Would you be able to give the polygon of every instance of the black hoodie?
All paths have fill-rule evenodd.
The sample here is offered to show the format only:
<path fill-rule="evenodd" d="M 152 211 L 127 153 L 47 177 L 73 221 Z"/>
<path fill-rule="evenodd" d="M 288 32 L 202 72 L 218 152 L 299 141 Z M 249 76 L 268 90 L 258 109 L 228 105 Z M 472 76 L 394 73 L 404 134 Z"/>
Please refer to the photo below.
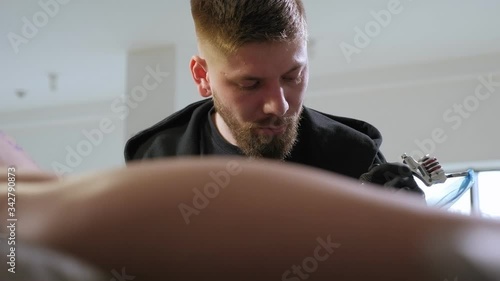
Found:
<path fill-rule="evenodd" d="M 286 161 L 298 163 L 323 169 L 355 178 L 359 178 L 361 174 L 367 172 L 371 165 L 385 162 L 385 158 L 379 150 L 382 140 L 380 132 L 373 126 L 365 122 L 349 118 L 334 116 L 319 112 L 310 108 L 304 107 L 299 127 L 298 141 Z M 127 141 L 125 148 L 125 158 L 127 162 L 134 160 L 164 157 L 196 155 L 202 155 L 202 144 L 204 140 L 203 134 L 209 111 L 214 107 L 211 99 L 206 99 L 194 103 L 166 118 L 160 122 L 134 136 Z"/>

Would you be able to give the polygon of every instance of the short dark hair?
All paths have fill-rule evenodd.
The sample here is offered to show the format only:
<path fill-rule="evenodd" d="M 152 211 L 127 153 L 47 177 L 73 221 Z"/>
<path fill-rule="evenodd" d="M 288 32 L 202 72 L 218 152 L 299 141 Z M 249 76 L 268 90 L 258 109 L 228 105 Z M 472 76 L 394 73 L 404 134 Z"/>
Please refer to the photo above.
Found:
<path fill-rule="evenodd" d="M 302 39 L 307 40 L 307 25 L 304 6 L 301 0 L 191 0 L 191 10 L 195 26 L 198 39 L 202 44 L 207 43 L 211 45 L 224 54 L 232 53 L 246 43 L 259 42 L 289 42 L 298 39 Z"/>

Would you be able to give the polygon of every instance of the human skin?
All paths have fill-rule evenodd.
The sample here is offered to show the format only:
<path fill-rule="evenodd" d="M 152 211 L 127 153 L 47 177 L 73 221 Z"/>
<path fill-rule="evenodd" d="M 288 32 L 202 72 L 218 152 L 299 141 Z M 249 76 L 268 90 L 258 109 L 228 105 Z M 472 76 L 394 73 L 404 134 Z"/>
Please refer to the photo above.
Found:
<path fill-rule="evenodd" d="M 1 131 L 0 132 L 0 167 L 5 166 L 14 166 L 22 168 L 23 170 L 36 171 L 40 170 L 38 166 L 34 162 L 31 158 L 16 142 L 13 138 Z"/>
<path fill-rule="evenodd" d="M 56 175 L 45 171 L 37 170 L 26 170 L 22 168 L 9 166 L 0 166 L 0 182 L 4 181 L 8 181 L 8 178 L 14 178 L 18 181 L 27 182 L 35 182 L 50 181 L 57 180 L 60 178 Z M 10 171 L 10 176 L 9 174 Z"/>
<path fill-rule="evenodd" d="M 7 181 L 9 176 L 9 171 L 17 177 L 17 180 L 30 181 L 36 181 L 53 180 L 58 179 L 56 175 L 43 171 L 39 168 L 28 154 L 18 145 L 14 139 L 1 131 L 0 132 L 0 181 Z"/>
<path fill-rule="evenodd" d="M 17 195 L 18 239 L 60 251 L 78 257 L 95 265 L 105 272 L 125 268 L 127 274 L 141 280 L 304 280 L 307 274 L 307 280 L 441 280 L 472 276 L 478 280 L 490 280 L 478 278 L 456 255 L 456 244 L 459 234 L 472 229 L 500 233 L 500 223 L 452 214 L 422 206 L 418 200 L 407 194 L 394 193 L 368 186 L 361 186 L 353 180 L 308 167 L 274 161 L 208 157 L 132 162 L 126 167 L 38 183 L 18 182 Z M 182 203 L 194 208 L 195 188 L 203 193 L 206 186 L 217 182 L 214 178 L 219 178 L 219 193 L 207 199 L 209 205 L 196 209 L 199 213 L 189 216 L 189 225 L 179 209 Z M 317 261 L 316 271 L 308 273 L 299 268 L 305 259 L 313 256 L 319 244 L 318 239 L 336 244 L 329 252 L 321 250 L 322 261 Z M 0 219 L 5 222 L 6 210 L 1 209 Z M 5 190 L 1 191 L 0 200 L 5 201 Z M 500 245 L 490 244 L 492 250 Z"/>
<path fill-rule="evenodd" d="M 274 129 L 272 125 L 277 118 L 293 116 L 300 113 L 308 81 L 308 70 L 307 43 L 302 38 L 290 42 L 274 43 L 248 43 L 239 48 L 234 54 L 224 55 L 208 44 L 199 43 L 200 55 L 192 58 L 190 64 L 191 74 L 201 96 L 210 97 L 217 94 L 219 101 L 227 108 L 232 109 L 232 115 L 240 124 L 251 123 L 257 124 L 263 129 L 254 133 L 261 134 L 280 135 Z M 221 116 L 216 112 L 215 117 L 215 123 L 224 138 L 233 145 L 238 145 L 231 131 Z"/>

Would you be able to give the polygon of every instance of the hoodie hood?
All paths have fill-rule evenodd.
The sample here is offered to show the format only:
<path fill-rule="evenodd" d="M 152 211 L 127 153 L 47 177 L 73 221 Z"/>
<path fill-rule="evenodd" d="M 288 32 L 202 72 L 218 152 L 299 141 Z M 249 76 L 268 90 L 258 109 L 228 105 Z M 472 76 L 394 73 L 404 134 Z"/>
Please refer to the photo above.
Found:
<path fill-rule="evenodd" d="M 313 166 L 354 176 L 366 171 L 371 164 L 385 162 L 383 155 L 378 151 L 382 141 L 382 137 L 380 133 L 375 127 L 368 123 L 360 120 L 326 114 L 304 106 L 299 127 L 299 137 L 290 157 L 290 161 Z M 213 102 L 210 98 L 193 103 L 156 124 L 140 132 L 127 141 L 125 148 L 125 158 L 127 162 L 135 160 L 161 157 L 199 155 L 203 141 L 202 130 L 209 112 L 213 107 Z"/>

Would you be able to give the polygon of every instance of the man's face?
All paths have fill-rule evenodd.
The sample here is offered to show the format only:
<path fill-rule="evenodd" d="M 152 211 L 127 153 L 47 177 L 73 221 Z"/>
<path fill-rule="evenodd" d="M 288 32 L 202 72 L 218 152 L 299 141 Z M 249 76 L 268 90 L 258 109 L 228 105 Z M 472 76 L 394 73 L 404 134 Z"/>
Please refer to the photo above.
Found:
<path fill-rule="evenodd" d="M 216 111 L 215 122 L 218 129 L 226 140 L 240 148 L 247 156 L 283 159 L 290 153 L 296 141 L 299 121 L 304 95 L 308 83 L 307 54 L 306 43 L 302 41 L 287 43 L 250 43 L 242 47 L 235 53 L 227 57 L 218 57 L 207 61 L 208 70 L 207 79 L 214 102 Z"/>

